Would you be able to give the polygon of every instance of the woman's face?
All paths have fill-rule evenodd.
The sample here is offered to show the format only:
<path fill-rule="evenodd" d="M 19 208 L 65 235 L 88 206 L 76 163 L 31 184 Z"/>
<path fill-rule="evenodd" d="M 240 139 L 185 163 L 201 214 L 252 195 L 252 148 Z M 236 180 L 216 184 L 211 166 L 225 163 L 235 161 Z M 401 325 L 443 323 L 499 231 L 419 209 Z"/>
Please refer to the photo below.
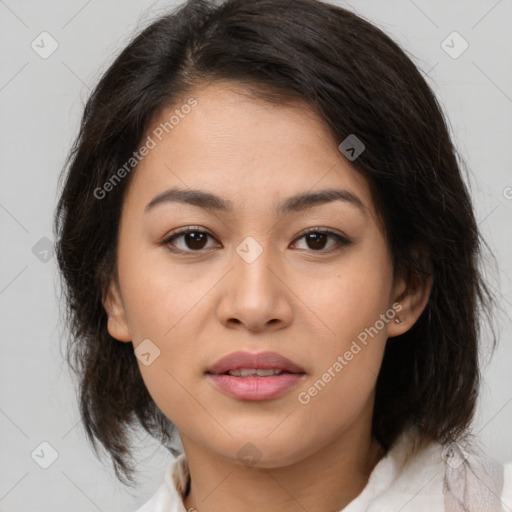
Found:
<path fill-rule="evenodd" d="M 105 302 L 111 335 L 121 341 L 133 342 L 144 381 L 157 406 L 178 428 L 185 446 L 193 445 L 240 463 L 246 458 L 259 459 L 258 466 L 276 467 L 298 461 L 339 440 L 355 429 L 369 433 L 376 380 L 388 336 L 394 336 L 409 328 L 395 323 L 397 296 L 404 290 L 401 282 L 395 282 L 386 240 L 379 227 L 367 184 L 342 155 L 324 123 L 303 105 L 276 106 L 238 94 L 234 84 L 219 83 L 194 91 L 195 107 L 180 109 L 180 104 L 164 112 L 148 134 L 155 144 L 140 163 L 125 196 L 120 225 L 118 252 L 119 291 L 112 285 Z M 207 372 L 220 359 L 239 350 L 250 355 L 273 351 L 296 364 L 295 373 L 267 376 L 215 376 Z M 180 114 L 163 137 L 157 126 L 168 121 L 177 108 Z M 177 230 L 185 228 L 193 232 L 169 239 Z M 276 358 L 265 366 L 280 366 Z M 304 233 L 314 227 L 319 233 Z M 407 309 L 398 314 L 403 319 Z"/>

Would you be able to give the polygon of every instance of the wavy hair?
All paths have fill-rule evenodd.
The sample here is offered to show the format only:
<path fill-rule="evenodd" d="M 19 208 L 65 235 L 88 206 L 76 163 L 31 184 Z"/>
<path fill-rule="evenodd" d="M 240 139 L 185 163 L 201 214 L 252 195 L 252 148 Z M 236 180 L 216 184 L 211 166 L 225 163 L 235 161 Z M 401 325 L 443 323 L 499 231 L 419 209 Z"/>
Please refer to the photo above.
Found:
<path fill-rule="evenodd" d="M 80 412 L 87 435 L 96 451 L 98 440 L 111 457 L 117 478 L 130 485 L 134 471 L 130 431 L 140 426 L 177 455 L 173 440 L 176 428 L 159 410 L 144 385 L 131 344 L 118 342 L 107 332 L 107 317 L 102 300 L 110 281 L 116 278 L 116 254 L 119 220 L 124 193 L 137 167 L 100 201 L 95 194 L 137 150 L 155 116 L 201 84 L 221 80 L 240 82 L 250 94 L 272 103 L 305 100 L 322 118 L 338 142 L 355 133 L 367 148 L 351 165 L 366 178 L 390 248 L 395 272 L 404 272 L 411 287 L 432 274 L 433 286 L 429 301 L 418 321 L 407 333 L 388 341 L 377 383 L 372 433 L 387 450 L 404 429 L 415 425 L 424 440 L 448 441 L 466 434 L 474 414 L 480 379 L 478 345 L 481 321 L 480 308 L 490 314 L 492 297 L 478 268 L 482 244 L 470 197 L 442 110 L 424 77 L 404 51 L 383 31 L 349 10 L 318 0 L 228 0 L 221 3 L 205 0 L 191 0 L 155 20 L 129 43 L 103 75 L 85 105 L 79 133 L 69 153 L 61 178 L 64 182 L 54 217 L 57 260 L 62 279 L 68 332 L 67 360 L 78 378 Z"/>

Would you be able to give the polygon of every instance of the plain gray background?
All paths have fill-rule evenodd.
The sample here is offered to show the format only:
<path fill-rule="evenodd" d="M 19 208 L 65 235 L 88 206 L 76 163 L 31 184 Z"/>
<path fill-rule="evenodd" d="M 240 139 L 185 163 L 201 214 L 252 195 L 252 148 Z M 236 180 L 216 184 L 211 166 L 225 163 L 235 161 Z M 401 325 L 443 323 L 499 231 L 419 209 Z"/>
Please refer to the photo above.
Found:
<path fill-rule="evenodd" d="M 57 180 L 70 144 L 76 135 L 83 103 L 107 66 L 129 40 L 133 32 L 176 2 L 75 0 L 31 1 L 0 0 L 1 67 L 0 71 L 1 153 L 0 225 L 1 229 L 0 303 L 2 318 L 0 417 L 2 463 L 0 467 L 0 511 L 133 511 L 155 493 L 171 455 L 145 436 L 140 435 L 138 460 L 140 487 L 133 491 L 116 482 L 111 468 L 96 459 L 81 430 L 73 384 L 61 355 L 55 259 L 52 255 L 52 216 L 58 196 Z M 512 461 L 512 346 L 511 342 L 512 290 L 512 175 L 509 156 L 512 131 L 512 77 L 509 54 L 512 47 L 512 0 L 451 1 L 399 0 L 386 1 L 366 0 L 338 4 L 346 6 L 378 25 L 407 50 L 417 65 L 425 72 L 448 117 L 456 144 L 470 171 L 470 184 L 481 228 L 497 258 L 499 273 L 491 282 L 500 300 L 500 345 L 491 362 L 483 368 L 484 382 L 475 427 L 486 451 L 500 461 Z M 42 58 L 30 45 L 45 37 L 45 51 L 51 49 L 49 36 L 39 36 L 46 30 L 59 46 L 48 58 Z M 51 462 L 52 450 L 41 442 L 49 443 L 59 457 L 45 470 L 39 465 Z"/>

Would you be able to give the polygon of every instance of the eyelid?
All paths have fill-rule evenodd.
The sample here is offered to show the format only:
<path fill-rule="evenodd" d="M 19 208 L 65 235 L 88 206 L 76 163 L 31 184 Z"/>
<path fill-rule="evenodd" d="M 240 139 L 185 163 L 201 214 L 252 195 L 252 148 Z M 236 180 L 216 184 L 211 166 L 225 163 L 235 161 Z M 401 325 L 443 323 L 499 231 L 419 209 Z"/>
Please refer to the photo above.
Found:
<path fill-rule="evenodd" d="M 182 234 L 186 234 L 190 232 L 197 232 L 206 234 L 212 238 L 217 240 L 215 236 L 208 230 L 200 226 L 191 225 L 189 226 L 185 226 L 174 230 L 170 233 L 164 237 L 164 238 L 161 242 L 162 245 L 166 245 L 170 243 L 170 241 Z M 198 251 L 188 251 L 191 252 L 200 252 Z"/>
<path fill-rule="evenodd" d="M 325 233 L 336 236 L 344 240 L 345 242 L 349 243 L 352 241 L 348 237 L 336 230 L 327 227 L 315 226 L 316 227 L 307 228 L 299 233 L 295 239 L 295 240 L 304 236 L 308 234 L 317 232 L 321 233 Z"/>

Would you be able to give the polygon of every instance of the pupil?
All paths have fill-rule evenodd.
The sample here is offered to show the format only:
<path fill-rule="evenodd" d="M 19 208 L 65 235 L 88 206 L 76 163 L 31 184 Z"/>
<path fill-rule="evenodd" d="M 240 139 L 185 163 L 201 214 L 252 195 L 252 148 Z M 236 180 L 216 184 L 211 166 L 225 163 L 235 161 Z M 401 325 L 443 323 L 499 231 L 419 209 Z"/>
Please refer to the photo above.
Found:
<path fill-rule="evenodd" d="M 308 245 L 313 249 L 322 249 L 325 243 L 325 239 L 326 235 L 322 233 L 312 233 L 308 235 L 310 237 L 308 241 L 313 242 L 313 246 L 312 247 L 310 242 Z M 319 242 L 320 238 L 322 240 Z"/>
<path fill-rule="evenodd" d="M 206 239 L 206 235 L 203 233 L 193 232 L 185 234 L 187 246 L 192 249 L 200 249 L 204 246 L 204 242 Z M 193 245 L 195 244 L 200 244 L 198 245 Z M 201 241 L 203 242 L 201 245 Z M 203 240 L 200 239 L 203 238 Z"/>

